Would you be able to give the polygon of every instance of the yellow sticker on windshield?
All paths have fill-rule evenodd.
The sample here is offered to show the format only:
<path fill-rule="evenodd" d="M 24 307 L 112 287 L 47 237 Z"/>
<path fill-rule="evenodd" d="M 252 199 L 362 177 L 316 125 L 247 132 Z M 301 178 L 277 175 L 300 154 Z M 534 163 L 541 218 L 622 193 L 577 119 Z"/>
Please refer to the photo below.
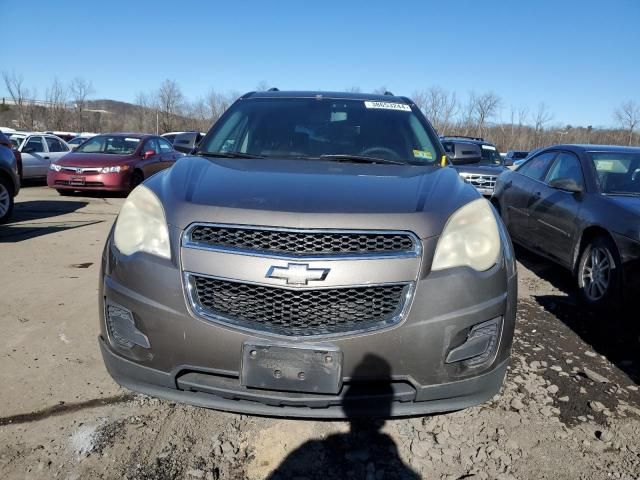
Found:
<path fill-rule="evenodd" d="M 420 158 L 429 160 L 433 160 L 433 156 L 431 152 L 427 151 L 418 150 L 414 149 L 413 154 L 415 158 Z"/>

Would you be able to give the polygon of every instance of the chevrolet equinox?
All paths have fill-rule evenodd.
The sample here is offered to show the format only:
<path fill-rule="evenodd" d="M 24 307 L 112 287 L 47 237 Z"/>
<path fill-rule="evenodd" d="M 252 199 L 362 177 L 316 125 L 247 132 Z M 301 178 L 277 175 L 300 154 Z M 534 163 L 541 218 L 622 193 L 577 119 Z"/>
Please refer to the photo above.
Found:
<path fill-rule="evenodd" d="M 243 95 L 218 120 L 193 153 L 135 188 L 126 200 L 105 245 L 100 285 L 100 347 L 109 372 L 120 385 L 146 394 L 215 409 L 276 416 L 330 418 L 372 414 L 380 402 L 389 402 L 388 415 L 414 415 L 460 409 L 486 401 L 498 392 L 504 378 L 514 331 L 517 280 L 512 247 L 501 221 L 488 201 L 449 167 L 437 134 L 415 104 L 405 97 L 345 93 L 268 91 Z"/>

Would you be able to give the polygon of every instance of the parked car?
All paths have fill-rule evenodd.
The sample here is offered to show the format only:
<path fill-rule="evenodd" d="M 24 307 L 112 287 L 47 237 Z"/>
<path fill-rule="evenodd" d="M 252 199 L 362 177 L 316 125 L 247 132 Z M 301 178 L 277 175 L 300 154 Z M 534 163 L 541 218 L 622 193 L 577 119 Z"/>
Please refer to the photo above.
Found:
<path fill-rule="evenodd" d="M 204 137 L 206 133 L 197 132 L 193 131 L 194 132 L 186 132 L 178 134 L 175 137 L 173 143 L 174 148 L 179 151 L 185 153 L 190 153 L 200 142 Z"/>
<path fill-rule="evenodd" d="M 66 142 L 54 135 L 39 133 L 30 133 L 25 135 L 17 150 L 20 154 L 22 159 L 22 179 L 37 179 L 46 178 L 51 162 L 56 160 L 67 154 L 70 150 Z"/>
<path fill-rule="evenodd" d="M 168 132 L 161 135 L 164 138 L 172 144 L 173 144 L 176 137 L 176 136 L 186 132 Z"/>
<path fill-rule="evenodd" d="M 21 132 L 19 133 L 12 133 L 8 134 L 9 141 L 11 142 L 12 148 L 17 150 L 23 142 L 25 138 L 30 134 L 25 132 Z"/>
<path fill-rule="evenodd" d="M 7 222 L 11 216 L 13 209 L 15 196 L 19 193 L 20 187 L 19 171 L 16 157 L 12 151 L 11 143 L 5 134 L 0 131 L 0 224 Z"/>
<path fill-rule="evenodd" d="M 129 191 L 150 176 L 173 165 L 182 154 L 174 150 L 171 144 L 160 136 L 131 133 L 117 133 L 94 136 L 56 162 L 51 164 L 47 177 L 48 186 L 55 189 L 63 196 L 79 190 Z"/>
<path fill-rule="evenodd" d="M 516 166 L 516 162 L 526 159 L 529 154 L 529 151 L 517 150 L 509 150 L 504 158 L 505 164 L 507 166 L 511 169 L 515 169 L 517 165 Z"/>
<path fill-rule="evenodd" d="M 640 285 L 640 148 L 590 145 L 558 145 L 542 149 L 529 158 L 515 171 L 510 171 L 499 177 L 492 201 L 500 213 L 514 241 L 546 257 L 573 272 L 581 296 L 589 306 L 607 308 L 619 306 L 625 294 L 630 296 Z"/>
<path fill-rule="evenodd" d="M 446 136 L 441 138 L 443 146 L 453 167 L 465 181 L 476 187 L 482 195 L 489 197 L 493 194 L 496 178 L 505 170 L 509 162 L 502 159 L 496 146 L 478 137 L 456 137 Z M 473 151 L 473 155 L 468 154 Z"/>
<path fill-rule="evenodd" d="M 87 137 L 80 136 L 76 137 L 69 141 L 67 143 L 71 150 L 74 150 L 83 143 L 90 138 L 92 138 L 93 134 L 92 136 L 85 136 Z"/>
<path fill-rule="evenodd" d="M 445 153 L 436 134 L 417 106 L 404 97 L 342 93 L 268 91 L 248 94 L 235 102 L 212 128 L 192 156 L 183 157 L 174 167 L 150 178 L 128 196 L 105 245 L 100 286 L 100 346 L 108 371 L 121 385 L 147 394 L 219 409 L 292 417 L 345 417 L 344 403 L 354 385 L 361 387 L 349 414 L 375 415 L 383 404 L 391 404 L 387 415 L 412 415 L 460 409 L 488 400 L 499 391 L 507 367 L 515 320 L 517 279 L 512 249 L 507 233 L 491 204 L 442 161 Z"/>

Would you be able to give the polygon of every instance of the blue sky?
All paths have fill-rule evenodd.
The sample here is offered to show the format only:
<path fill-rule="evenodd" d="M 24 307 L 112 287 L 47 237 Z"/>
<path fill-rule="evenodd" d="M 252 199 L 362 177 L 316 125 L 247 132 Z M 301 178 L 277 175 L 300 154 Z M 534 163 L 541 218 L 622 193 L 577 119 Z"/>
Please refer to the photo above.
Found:
<path fill-rule="evenodd" d="M 133 101 L 137 92 L 155 90 L 166 77 L 177 81 L 188 98 L 202 96 L 210 89 L 245 92 L 254 89 L 262 81 L 282 89 L 342 90 L 355 85 L 367 92 L 384 85 L 396 94 L 409 95 L 414 91 L 436 85 L 465 96 L 470 92 L 493 91 L 503 99 L 502 119 L 508 120 L 510 106 L 535 108 L 544 101 L 554 114 L 554 123 L 601 126 L 613 124 L 612 109 L 630 98 L 640 103 L 640 1 L 632 0 L 438 1 L 258 1 L 122 1 L 94 2 L 67 0 L 61 2 L 0 0 L 3 22 L 0 32 L 0 69 L 22 74 L 29 87 L 37 88 L 40 98 L 55 76 L 66 82 L 77 76 L 93 81 L 94 97 Z M 0 95 L 7 95 L 3 84 Z"/>

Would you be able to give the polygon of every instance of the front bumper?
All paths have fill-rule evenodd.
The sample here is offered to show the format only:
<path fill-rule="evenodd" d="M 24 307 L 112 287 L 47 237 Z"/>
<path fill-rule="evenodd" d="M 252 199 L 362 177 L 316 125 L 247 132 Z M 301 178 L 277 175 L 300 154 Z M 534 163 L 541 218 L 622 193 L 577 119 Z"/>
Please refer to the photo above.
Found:
<path fill-rule="evenodd" d="M 343 352 L 342 387 L 337 395 L 297 393 L 253 389 L 242 386 L 240 381 L 242 349 L 245 342 L 274 341 L 270 335 L 244 331 L 195 316 L 188 308 L 185 299 L 180 268 L 174 263 L 143 253 L 123 257 L 108 240 L 103 259 L 103 272 L 100 288 L 101 333 L 99 342 L 107 369 L 116 381 L 129 389 L 171 400 L 212 408 L 246 413 L 293 417 L 342 418 L 363 415 L 393 416 L 414 415 L 456 410 L 481 403 L 499 392 L 505 373 L 515 325 L 517 279 L 506 258 L 488 272 L 476 272 L 466 267 L 422 274 L 417 283 L 413 302 L 406 318 L 393 328 L 326 339 L 324 343 Z M 465 367 L 464 362 L 446 363 L 448 352 L 463 343 L 471 327 L 495 318 L 502 318 L 497 347 L 489 360 L 479 366 Z M 150 349 L 135 346 L 129 350 L 123 349 L 110 339 L 105 322 L 105 302 L 121 306 L 133 312 L 136 327 L 148 338 Z M 430 263 L 436 239 L 426 241 L 425 262 Z M 345 409 L 345 402 L 355 399 L 359 408 Z M 372 355 L 381 361 L 369 363 Z M 322 345 L 323 339 L 313 341 Z"/>
<path fill-rule="evenodd" d="M 128 171 L 117 173 L 85 173 L 76 175 L 68 171 L 61 170 L 60 172 L 49 170 L 47 176 L 47 185 L 52 188 L 58 189 L 90 191 L 91 190 L 118 191 L 130 191 L 130 174 Z M 75 181 L 81 178 L 83 183 Z"/>

